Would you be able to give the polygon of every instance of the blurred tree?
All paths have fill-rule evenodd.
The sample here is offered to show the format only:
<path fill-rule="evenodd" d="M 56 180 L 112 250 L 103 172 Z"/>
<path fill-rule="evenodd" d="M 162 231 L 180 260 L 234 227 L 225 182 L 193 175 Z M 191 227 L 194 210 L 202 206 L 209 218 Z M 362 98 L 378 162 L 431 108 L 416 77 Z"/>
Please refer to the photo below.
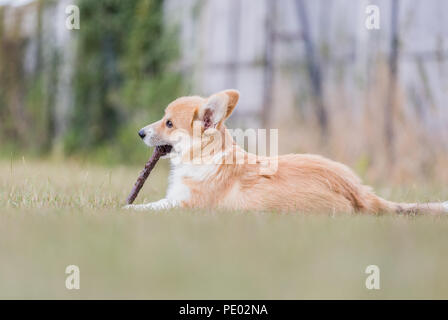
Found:
<path fill-rule="evenodd" d="M 74 42 L 75 53 L 67 56 L 61 46 L 72 48 L 72 43 L 62 42 L 54 43 L 54 25 L 45 23 L 45 15 L 52 12 L 59 2 L 51 0 L 38 0 L 28 6 L 6 9 L 11 18 L 5 29 L 4 8 L 0 6 L 0 115 L 1 119 L 0 136 L 3 152 L 8 144 L 30 151 L 45 152 L 52 150 L 54 142 L 69 154 L 105 154 L 104 159 L 114 161 L 140 157 L 146 149 L 137 150 L 131 140 L 140 141 L 135 134 L 138 128 L 156 119 L 169 101 L 182 94 L 183 82 L 180 72 L 173 71 L 172 64 L 178 56 L 176 30 L 167 30 L 163 20 L 163 0 L 95 0 L 81 0 L 77 1 L 81 14 L 81 29 L 73 31 L 68 39 Z M 61 127 L 57 107 L 62 94 L 73 98 L 68 116 L 64 116 L 64 130 L 56 132 L 56 127 Z M 35 21 L 36 25 L 29 33 L 23 34 L 23 25 L 29 21 Z M 67 75 L 64 68 L 68 64 L 73 64 L 74 73 L 69 73 L 70 79 L 64 79 Z M 62 87 L 72 92 L 61 91 L 59 83 L 69 84 Z M 35 20 L 21 19 L 34 15 Z"/>
<path fill-rule="evenodd" d="M 11 138 L 22 143 L 26 143 L 27 130 L 29 122 L 23 104 L 23 97 L 22 92 L 24 91 L 23 74 L 23 64 L 21 60 L 24 50 L 24 40 L 19 36 L 20 32 L 20 21 L 18 17 L 10 27 L 9 34 L 6 33 L 4 22 L 5 20 L 5 11 L 0 7 L 0 107 L 0 113 L 2 121 L 0 129 L 3 138 Z"/>
<path fill-rule="evenodd" d="M 108 0 L 95 1 L 81 0 L 79 4 L 83 20 L 79 35 L 75 80 L 75 105 L 71 129 L 66 141 L 66 149 L 69 153 L 80 149 L 86 150 L 116 138 L 126 121 L 131 121 L 137 115 L 147 117 L 147 121 L 140 124 L 142 126 L 158 115 L 167 102 L 177 95 L 181 87 L 180 74 L 169 71 L 169 63 L 176 57 L 177 49 L 173 35 L 165 31 L 163 23 L 162 0 L 130 0 L 126 1 Z"/>

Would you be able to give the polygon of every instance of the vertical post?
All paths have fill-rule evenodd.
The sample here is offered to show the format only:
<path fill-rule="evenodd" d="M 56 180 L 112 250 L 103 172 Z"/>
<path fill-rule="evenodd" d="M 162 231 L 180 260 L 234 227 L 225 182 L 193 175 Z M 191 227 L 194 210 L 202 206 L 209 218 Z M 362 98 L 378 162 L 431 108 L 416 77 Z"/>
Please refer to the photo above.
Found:
<path fill-rule="evenodd" d="M 231 8 L 230 26 L 229 33 L 230 31 L 229 44 L 229 56 L 230 62 L 228 67 L 227 82 L 227 88 L 238 88 L 238 79 L 237 75 L 239 64 L 239 48 L 241 21 L 241 0 L 234 0 L 230 2 Z"/>
<path fill-rule="evenodd" d="M 323 138 L 328 134 L 328 117 L 323 97 L 322 80 L 320 66 L 316 55 L 311 37 L 307 12 L 303 0 L 296 0 L 296 4 L 302 32 L 302 37 L 304 42 L 307 65 L 308 72 L 312 88 L 313 98 L 317 118 Z"/>
<path fill-rule="evenodd" d="M 399 40 L 398 35 L 398 19 L 399 5 L 398 0 L 391 0 L 391 36 L 389 57 L 388 61 L 389 67 L 389 83 L 387 91 L 386 101 L 384 113 L 384 130 L 386 151 L 390 166 L 391 168 L 395 162 L 395 142 L 394 121 L 394 117 L 396 106 L 396 87 L 398 67 L 398 44 Z"/>
<path fill-rule="evenodd" d="M 266 10 L 265 31 L 265 41 L 264 64 L 264 81 L 263 104 L 261 118 L 262 124 L 264 128 L 268 128 L 270 124 L 270 118 L 271 114 L 270 112 L 272 105 L 273 85 L 274 67 L 273 63 L 274 53 L 274 26 L 276 10 L 276 0 L 266 0 L 267 2 Z"/>

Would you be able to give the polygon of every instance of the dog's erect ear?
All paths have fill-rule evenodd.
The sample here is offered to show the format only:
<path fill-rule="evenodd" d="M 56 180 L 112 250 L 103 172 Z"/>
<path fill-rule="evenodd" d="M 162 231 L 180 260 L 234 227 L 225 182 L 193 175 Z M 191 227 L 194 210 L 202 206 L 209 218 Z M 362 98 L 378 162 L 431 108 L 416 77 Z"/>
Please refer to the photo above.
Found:
<path fill-rule="evenodd" d="M 218 93 L 214 94 L 208 98 L 206 102 L 199 108 L 198 117 L 204 124 L 205 129 L 212 127 L 218 128 L 231 114 L 237 103 L 239 98 L 239 92 L 236 90 L 226 90 Z"/>

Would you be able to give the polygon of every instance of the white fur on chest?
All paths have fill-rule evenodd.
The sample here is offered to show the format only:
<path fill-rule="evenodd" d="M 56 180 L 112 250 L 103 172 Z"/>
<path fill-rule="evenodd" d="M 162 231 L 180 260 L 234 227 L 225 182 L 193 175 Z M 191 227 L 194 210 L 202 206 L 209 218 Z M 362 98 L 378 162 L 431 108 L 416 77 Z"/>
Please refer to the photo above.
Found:
<path fill-rule="evenodd" d="M 213 164 L 194 164 L 186 163 L 174 164 L 172 161 L 171 166 L 171 170 L 169 178 L 169 183 L 166 198 L 171 200 L 182 201 L 186 201 L 190 199 L 191 195 L 191 191 L 189 187 L 184 183 L 184 178 L 190 178 L 191 180 L 200 182 L 205 180 L 209 177 L 216 172 L 217 165 Z"/>

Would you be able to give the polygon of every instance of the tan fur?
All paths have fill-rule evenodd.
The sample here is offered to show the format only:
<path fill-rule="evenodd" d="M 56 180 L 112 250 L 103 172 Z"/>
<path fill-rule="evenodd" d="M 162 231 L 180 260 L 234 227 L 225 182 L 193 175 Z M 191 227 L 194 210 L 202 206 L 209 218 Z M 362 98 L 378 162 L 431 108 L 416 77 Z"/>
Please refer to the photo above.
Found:
<path fill-rule="evenodd" d="M 199 97 L 184 97 L 176 100 L 169 105 L 162 120 L 152 125 L 161 141 L 169 141 L 171 132 L 176 129 L 182 129 L 192 135 L 194 121 L 204 121 L 206 110 L 200 109 L 212 98 L 219 102 L 225 101 L 227 108 L 225 115 L 215 126 L 222 138 L 222 149 L 227 151 L 227 160 L 235 160 L 237 154 L 242 154 L 246 157 L 256 157 L 256 163 L 233 164 L 218 164 L 214 173 L 201 180 L 185 177 L 182 182 L 190 189 L 190 198 L 182 202 L 182 207 L 201 208 L 222 208 L 244 210 L 267 210 L 315 212 L 353 212 L 376 213 L 386 212 L 405 213 L 440 213 L 444 211 L 441 204 L 399 204 L 387 201 L 374 194 L 370 187 L 363 185 L 358 177 L 346 166 L 317 155 L 301 154 L 291 154 L 278 156 L 278 170 L 272 175 L 260 174 L 261 161 L 270 159 L 248 154 L 233 141 L 226 130 L 224 122 L 231 114 L 239 98 L 239 93 L 235 90 L 226 90 L 207 99 Z M 169 118 L 175 126 L 170 129 L 164 124 Z M 202 157 L 207 144 L 207 140 L 201 146 Z M 208 128 L 203 128 L 201 132 L 205 135 Z"/>

